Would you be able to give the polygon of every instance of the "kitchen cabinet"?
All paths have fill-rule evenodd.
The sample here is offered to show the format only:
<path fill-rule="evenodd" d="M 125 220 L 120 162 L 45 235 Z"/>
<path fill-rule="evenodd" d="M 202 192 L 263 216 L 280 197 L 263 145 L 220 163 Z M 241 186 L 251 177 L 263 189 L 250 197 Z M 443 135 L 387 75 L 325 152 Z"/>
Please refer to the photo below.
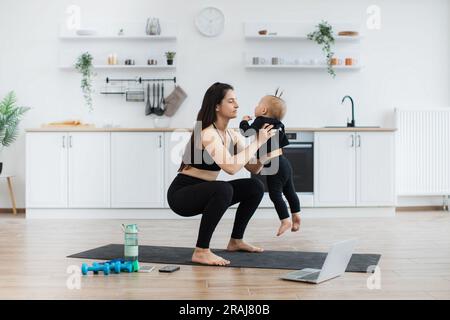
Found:
<path fill-rule="evenodd" d="M 356 195 L 356 202 L 357 206 L 393 206 L 395 202 L 395 142 L 393 133 L 358 132 L 355 137 L 356 162 L 357 166 Z"/>
<path fill-rule="evenodd" d="M 390 132 L 315 132 L 315 167 L 314 174 L 315 178 L 314 203 L 315 207 L 352 207 L 391 206 L 395 206 L 394 169 L 394 135 Z"/>
<path fill-rule="evenodd" d="M 111 132 L 111 168 L 112 208 L 146 208 L 163 207 L 165 195 L 163 187 L 164 183 L 164 151 L 163 138 L 164 134 L 161 132 Z"/>
<path fill-rule="evenodd" d="M 26 203 L 28 208 L 110 208 L 110 133 L 104 132 L 97 133 L 79 132 L 39 132 L 37 133 L 27 133 L 26 140 Z"/>
<path fill-rule="evenodd" d="M 67 150 L 68 134 L 65 132 L 38 132 L 36 133 L 27 133 L 26 138 L 26 204 L 27 208 L 64 208 L 68 206 L 68 198 L 67 187 L 68 175 L 67 168 L 68 154 Z"/>
<path fill-rule="evenodd" d="M 355 206 L 355 193 L 356 163 L 354 143 L 354 133 L 340 132 L 322 132 L 315 134 L 314 141 L 314 157 L 315 161 L 314 170 L 314 206 Z"/>
<path fill-rule="evenodd" d="M 72 208 L 106 208 L 110 207 L 110 132 L 68 132 L 68 205 Z"/>

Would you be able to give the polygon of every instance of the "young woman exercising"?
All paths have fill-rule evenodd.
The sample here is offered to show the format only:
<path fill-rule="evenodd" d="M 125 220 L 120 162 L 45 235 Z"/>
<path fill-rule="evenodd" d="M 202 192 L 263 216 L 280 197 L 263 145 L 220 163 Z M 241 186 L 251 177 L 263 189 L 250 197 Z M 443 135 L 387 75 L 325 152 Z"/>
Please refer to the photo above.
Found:
<path fill-rule="evenodd" d="M 193 262 L 211 265 L 227 265 L 231 262 L 211 252 L 209 248 L 211 237 L 216 227 L 226 210 L 235 203 L 239 203 L 236 213 L 233 229 L 227 248 L 230 251 L 263 252 L 262 248 L 257 247 L 243 241 L 244 233 L 248 223 L 262 199 L 264 192 L 263 184 L 259 180 L 252 178 L 238 179 L 230 181 L 216 181 L 219 171 L 223 170 L 229 174 L 234 174 L 244 167 L 252 173 L 258 173 L 263 167 L 262 163 L 267 159 L 256 160 L 255 155 L 258 149 L 275 134 L 272 125 L 266 125 L 262 128 L 254 141 L 246 147 L 242 136 L 227 128 L 229 120 L 237 117 L 238 105 L 233 87 L 227 84 L 215 83 L 205 93 L 202 105 L 197 117 L 197 124 L 187 146 L 177 175 L 168 189 L 167 197 L 170 208 L 176 213 L 182 216 L 191 216 L 202 214 L 196 247 L 192 257 Z"/>

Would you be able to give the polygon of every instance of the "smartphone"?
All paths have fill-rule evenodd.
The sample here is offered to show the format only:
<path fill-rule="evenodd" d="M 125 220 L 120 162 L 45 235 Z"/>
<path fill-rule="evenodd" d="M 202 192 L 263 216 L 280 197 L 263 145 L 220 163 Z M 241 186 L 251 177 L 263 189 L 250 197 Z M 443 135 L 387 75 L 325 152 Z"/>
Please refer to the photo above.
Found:
<path fill-rule="evenodd" d="M 140 272 L 149 272 L 153 271 L 155 267 L 153 266 L 143 265 L 145 266 L 140 266 L 139 270 L 137 271 Z"/>
<path fill-rule="evenodd" d="M 165 266 L 159 269 L 159 272 L 163 272 L 170 273 L 174 272 L 180 269 L 180 267 L 178 266 L 169 265 Z"/>

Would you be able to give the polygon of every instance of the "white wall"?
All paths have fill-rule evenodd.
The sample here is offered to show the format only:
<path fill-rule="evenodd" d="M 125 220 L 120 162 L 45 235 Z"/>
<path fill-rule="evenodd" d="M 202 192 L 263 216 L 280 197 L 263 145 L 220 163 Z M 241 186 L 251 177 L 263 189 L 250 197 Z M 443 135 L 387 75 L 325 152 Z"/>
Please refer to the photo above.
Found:
<path fill-rule="evenodd" d="M 289 109 L 286 121 L 287 126 L 320 126 L 345 123 L 350 108 L 340 106 L 340 99 L 348 93 L 356 99 L 356 124 L 392 126 L 393 107 L 450 106 L 449 87 L 450 29 L 448 25 L 450 14 L 448 0 L 427 1 L 423 0 L 362 0 L 335 1 L 327 0 L 292 0 L 264 1 L 257 0 L 231 1 L 136 0 L 132 1 L 104 0 L 89 1 L 85 0 L 0 0 L 0 97 L 14 89 L 21 104 L 33 107 L 21 124 L 22 132 L 18 141 L 0 155 L 7 170 L 17 175 L 15 182 L 18 206 L 24 207 L 25 146 L 23 128 L 38 127 L 42 123 L 77 117 L 84 121 L 102 124 L 106 120 L 128 127 L 153 127 L 152 119 L 144 116 L 144 104 L 127 103 L 118 97 L 94 96 L 94 113 L 86 113 L 79 85 L 80 76 L 74 72 L 58 70 L 59 56 L 63 44 L 58 38 L 58 24 L 65 20 L 67 5 L 78 4 L 82 10 L 82 21 L 144 21 L 149 16 L 157 16 L 162 19 L 176 21 L 178 25 L 177 66 L 176 74 L 179 84 L 189 93 L 189 98 L 171 121 L 170 127 L 191 127 L 206 88 L 215 81 L 229 82 L 235 86 L 241 108 L 239 117 L 252 111 L 255 104 L 262 95 L 273 92 L 277 86 L 283 86 Z M 362 43 L 366 67 L 360 72 L 340 73 L 334 81 L 323 71 L 280 71 L 262 72 L 246 70 L 243 66 L 242 52 L 250 45 L 243 40 L 243 20 L 297 20 L 314 23 L 322 20 L 350 22 L 366 26 L 366 8 L 373 3 L 381 8 L 381 30 L 362 30 L 366 36 Z M 207 4 L 222 8 L 226 17 L 225 32 L 218 38 L 204 38 L 196 30 L 193 23 L 194 15 Z M 0 187 L 0 207 L 10 207 L 6 188 L 3 183 Z M 108 73 L 98 71 L 97 86 L 107 76 L 128 75 L 120 72 Z M 171 72 L 157 72 L 157 76 L 170 76 Z"/>

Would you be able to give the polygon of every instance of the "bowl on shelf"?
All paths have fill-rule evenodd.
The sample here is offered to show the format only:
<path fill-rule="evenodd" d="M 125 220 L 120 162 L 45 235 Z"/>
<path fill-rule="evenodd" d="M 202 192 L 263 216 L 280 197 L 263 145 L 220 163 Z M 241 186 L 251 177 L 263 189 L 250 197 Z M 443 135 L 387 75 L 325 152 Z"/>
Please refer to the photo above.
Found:
<path fill-rule="evenodd" d="M 77 29 L 76 32 L 77 35 L 82 36 L 91 36 L 96 34 L 97 33 L 96 30 L 92 29 Z"/>
<path fill-rule="evenodd" d="M 338 31 L 338 36 L 352 36 L 354 37 L 359 36 L 359 32 L 355 31 L 340 31 L 339 33 Z"/>

